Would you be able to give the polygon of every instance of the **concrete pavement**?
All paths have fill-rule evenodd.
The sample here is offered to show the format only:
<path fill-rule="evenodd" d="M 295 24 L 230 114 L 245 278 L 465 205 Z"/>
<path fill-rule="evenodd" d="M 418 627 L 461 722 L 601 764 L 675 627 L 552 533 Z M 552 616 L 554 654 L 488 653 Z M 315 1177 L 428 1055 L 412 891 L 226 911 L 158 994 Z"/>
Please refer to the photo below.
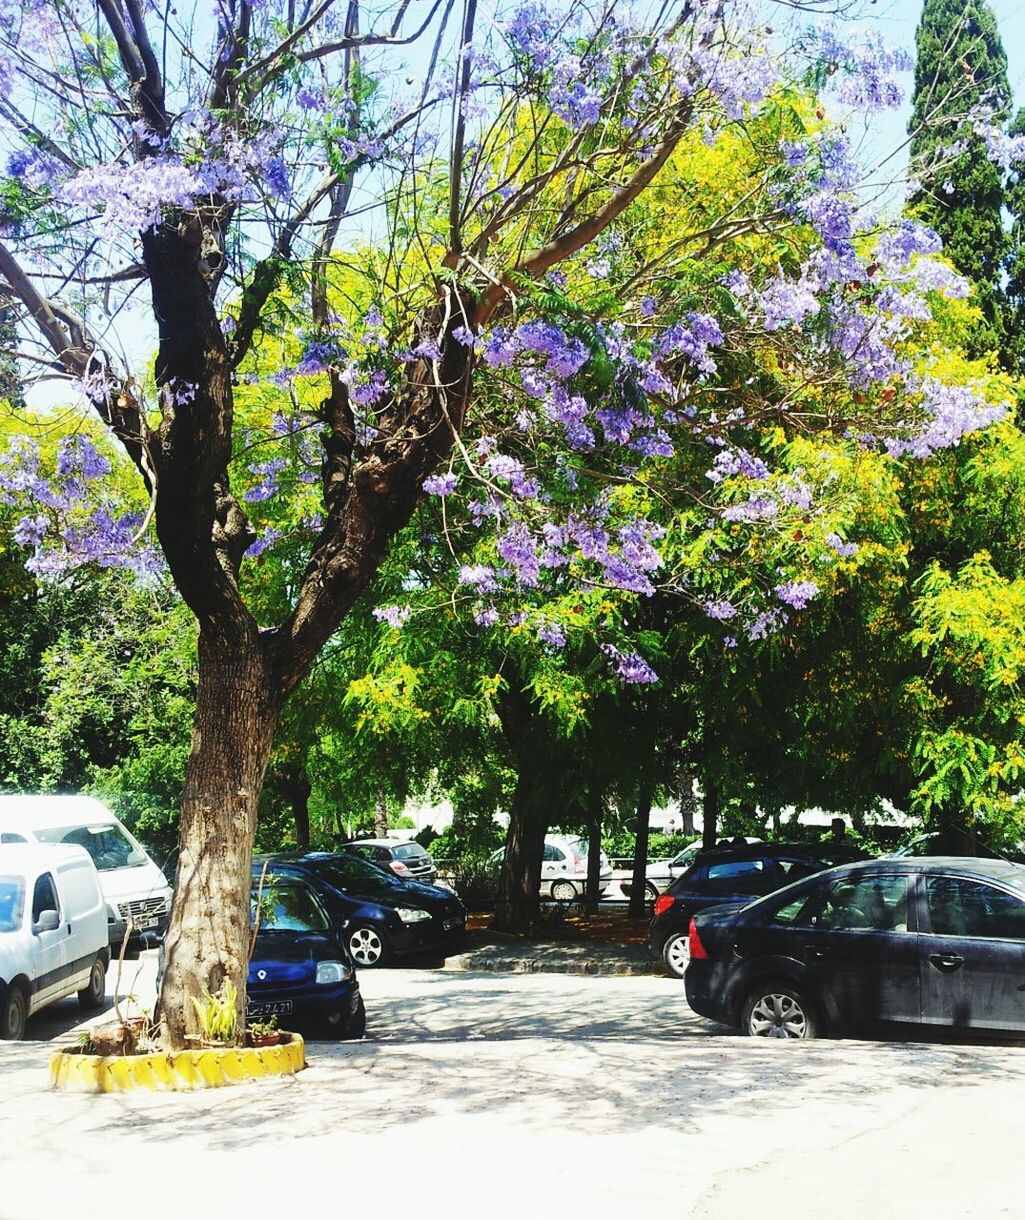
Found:
<path fill-rule="evenodd" d="M 483 1215 L 547 1220 L 571 1211 L 716 1219 L 945 1220 L 1021 1215 L 1018 1132 L 1025 1091 L 1025 1050 L 1009 1047 L 846 1041 L 765 1043 L 733 1036 L 688 1012 L 679 982 L 667 978 L 395 969 L 361 974 L 369 1016 L 369 1037 L 359 1044 L 309 1044 L 310 1067 L 295 1079 L 197 1094 L 106 1096 L 59 1095 L 45 1088 L 48 1043 L 0 1044 L 0 1220 L 109 1219 L 113 1211 L 138 1211 L 149 1220 L 165 1220 L 196 1208 L 225 1216 L 414 1211 L 419 1219 L 474 1220 Z"/>

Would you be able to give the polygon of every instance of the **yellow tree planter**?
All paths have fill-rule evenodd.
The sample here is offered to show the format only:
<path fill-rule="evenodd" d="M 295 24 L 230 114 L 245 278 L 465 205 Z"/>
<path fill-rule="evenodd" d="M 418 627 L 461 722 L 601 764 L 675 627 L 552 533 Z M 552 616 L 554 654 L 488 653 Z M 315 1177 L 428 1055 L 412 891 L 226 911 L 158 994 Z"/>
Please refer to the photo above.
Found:
<path fill-rule="evenodd" d="M 189 1090 L 218 1087 L 276 1076 L 292 1075 L 305 1068 L 304 1041 L 299 1034 L 282 1032 L 280 1044 L 268 1047 L 208 1047 L 192 1050 L 121 1055 L 101 1055 L 72 1050 L 57 1052 L 50 1061 L 50 1079 L 53 1087 L 74 1091 L 100 1093 L 146 1089 L 158 1091 Z"/>

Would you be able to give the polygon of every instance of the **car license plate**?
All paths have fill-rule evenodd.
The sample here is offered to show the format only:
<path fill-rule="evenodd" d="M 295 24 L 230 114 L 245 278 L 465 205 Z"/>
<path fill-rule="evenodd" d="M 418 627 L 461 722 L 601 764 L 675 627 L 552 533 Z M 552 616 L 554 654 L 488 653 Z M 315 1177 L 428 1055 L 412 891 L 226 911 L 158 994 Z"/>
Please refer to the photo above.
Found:
<path fill-rule="evenodd" d="M 247 1019 L 255 1019 L 260 1020 L 267 1017 L 292 1013 L 292 1001 L 271 1002 L 251 1004 L 247 1004 Z"/>
<path fill-rule="evenodd" d="M 135 930 L 141 931 L 156 927 L 160 921 L 157 916 L 143 916 L 137 917 L 132 920 Z"/>
<path fill-rule="evenodd" d="M 463 928 L 463 922 L 459 917 L 454 917 L 443 920 L 443 929 L 448 932 Z"/>

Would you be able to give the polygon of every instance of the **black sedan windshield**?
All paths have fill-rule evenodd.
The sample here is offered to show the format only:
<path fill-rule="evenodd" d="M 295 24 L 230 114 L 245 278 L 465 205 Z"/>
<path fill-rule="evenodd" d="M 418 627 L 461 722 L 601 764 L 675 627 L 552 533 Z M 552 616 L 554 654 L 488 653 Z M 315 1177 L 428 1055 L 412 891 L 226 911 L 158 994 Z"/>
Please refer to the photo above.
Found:
<path fill-rule="evenodd" d="M 395 880 L 392 874 L 356 855 L 337 856 L 329 861 L 310 862 L 308 866 L 318 877 L 342 890 L 358 889 L 377 892 L 396 889 Z"/>

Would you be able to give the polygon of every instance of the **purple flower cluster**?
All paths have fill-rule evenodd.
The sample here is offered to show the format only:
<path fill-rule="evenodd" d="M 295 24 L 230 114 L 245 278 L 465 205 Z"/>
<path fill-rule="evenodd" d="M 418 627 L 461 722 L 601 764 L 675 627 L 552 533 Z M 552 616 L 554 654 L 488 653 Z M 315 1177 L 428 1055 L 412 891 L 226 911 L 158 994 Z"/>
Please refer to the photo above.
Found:
<path fill-rule="evenodd" d="M 611 644 L 606 643 L 601 645 L 603 651 L 615 665 L 617 674 L 622 681 L 629 684 L 650 684 L 659 681 L 659 677 L 642 656 L 634 652 L 624 653 Z"/>
<path fill-rule="evenodd" d="M 775 594 L 781 602 L 797 610 L 803 610 L 819 592 L 819 587 L 815 582 L 807 580 L 803 581 L 792 580 L 775 585 Z"/>
<path fill-rule="evenodd" d="M 279 488 L 279 476 L 288 468 L 289 464 L 287 458 L 282 457 L 251 465 L 248 469 L 251 474 L 257 477 L 258 481 L 244 491 L 242 498 L 246 501 L 253 503 L 269 500 L 276 494 Z"/>
<path fill-rule="evenodd" d="M 961 386 L 945 384 L 934 378 L 924 378 L 918 387 L 923 403 L 925 418 L 920 430 L 909 438 L 890 438 L 885 442 L 887 451 L 895 456 L 909 455 L 919 459 L 928 457 L 938 451 L 954 447 L 967 435 L 1006 418 L 1009 404 L 995 404 L 988 402 L 978 386 Z"/>
<path fill-rule="evenodd" d="M 395 630 L 400 630 L 412 613 L 411 607 L 407 605 L 403 606 L 392 605 L 383 607 L 377 607 L 372 610 L 372 614 L 378 621 L 383 622 Z"/>
<path fill-rule="evenodd" d="M 457 476 L 451 472 L 429 476 L 422 482 L 423 490 L 429 494 L 444 497 L 455 491 L 458 481 Z"/>
<path fill-rule="evenodd" d="M 706 374 L 713 374 L 718 366 L 709 353 L 709 348 L 723 344 L 724 335 L 718 320 L 706 313 L 690 312 L 687 324 L 677 322 L 658 336 L 655 343 L 655 349 L 658 355 L 664 358 L 676 354 L 682 355 L 692 362 L 699 371 Z"/>

